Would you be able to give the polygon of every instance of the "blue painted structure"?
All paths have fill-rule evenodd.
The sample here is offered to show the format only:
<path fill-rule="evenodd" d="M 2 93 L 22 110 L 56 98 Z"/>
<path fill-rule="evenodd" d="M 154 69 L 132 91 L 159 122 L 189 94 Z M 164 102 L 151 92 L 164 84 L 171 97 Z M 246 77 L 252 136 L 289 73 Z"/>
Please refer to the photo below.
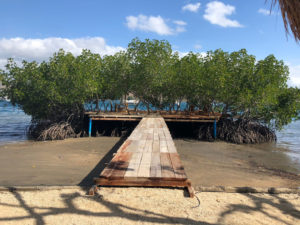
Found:
<path fill-rule="evenodd" d="M 214 129 L 214 139 L 218 138 L 217 137 L 217 123 L 215 118 L 214 123 L 214 127 L 213 125 Z"/>
<path fill-rule="evenodd" d="M 92 118 L 89 118 L 89 137 L 91 137 L 92 127 Z"/>

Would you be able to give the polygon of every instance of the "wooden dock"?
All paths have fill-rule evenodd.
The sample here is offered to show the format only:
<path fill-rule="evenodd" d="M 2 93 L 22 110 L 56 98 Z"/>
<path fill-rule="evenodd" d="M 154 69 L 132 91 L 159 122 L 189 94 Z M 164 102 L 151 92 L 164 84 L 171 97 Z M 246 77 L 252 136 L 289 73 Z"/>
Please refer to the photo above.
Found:
<path fill-rule="evenodd" d="M 189 114 L 186 115 L 182 114 L 169 114 L 165 112 L 160 112 L 160 114 L 161 115 L 157 114 L 163 118 L 165 122 L 182 122 L 203 123 L 213 123 L 214 132 L 214 136 L 216 139 L 217 133 L 217 123 L 219 120 L 221 116 L 221 114 L 217 113 L 215 115 L 211 115 Z M 85 114 L 88 116 L 89 120 L 89 136 L 93 135 L 92 134 L 92 125 L 93 121 L 120 121 L 125 122 L 132 121 L 130 122 L 137 121 L 141 121 L 143 118 L 148 116 L 148 114 L 139 114 L 117 113 L 108 113 L 86 112 Z"/>
<path fill-rule="evenodd" d="M 98 186 L 137 186 L 160 187 L 182 187 L 187 188 L 191 198 L 194 196 L 194 192 L 190 182 L 185 173 L 183 165 L 182 165 L 174 143 L 164 119 L 161 117 L 149 118 L 151 117 L 144 117 L 140 122 L 128 138 L 118 150 L 110 162 L 101 173 L 99 177 L 95 178 L 95 189 Z"/>

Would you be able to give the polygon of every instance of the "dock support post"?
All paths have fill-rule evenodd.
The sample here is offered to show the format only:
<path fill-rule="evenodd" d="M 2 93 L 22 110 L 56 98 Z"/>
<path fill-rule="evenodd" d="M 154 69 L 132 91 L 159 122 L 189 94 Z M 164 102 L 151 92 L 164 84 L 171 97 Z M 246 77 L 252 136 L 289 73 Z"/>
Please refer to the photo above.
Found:
<path fill-rule="evenodd" d="M 214 129 L 214 139 L 218 138 L 217 137 L 217 127 L 216 118 L 214 121 L 214 127 L 213 125 Z"/>
<path fill-rule="evenodd" d="M 89 118 L 89 137 L 91 137 L 92 127 L 92 118 Z"/>

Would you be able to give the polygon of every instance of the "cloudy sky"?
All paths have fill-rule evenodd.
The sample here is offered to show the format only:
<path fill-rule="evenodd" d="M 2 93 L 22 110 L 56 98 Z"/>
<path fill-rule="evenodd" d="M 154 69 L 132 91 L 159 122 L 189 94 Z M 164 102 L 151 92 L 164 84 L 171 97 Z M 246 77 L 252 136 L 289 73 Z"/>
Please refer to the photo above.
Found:
<path fill-rule="evenodd" d="M 297 44 L 291 36 L 286 36 L 279 11 L 276 7 L 270 15 L 269 11 L 270 5 L 263 0 L 246 1 L 242 0 L 222 0 L 218 1 L 208 0 L 195 1 L 191 0 L 112 0 L 108 1 L 94 0 L 53 0 L 49 1 L 39 0 L 0 0 L 0 69 L 5 64 L 7 58 L 12 57 L 18 60 L 24 59 L 41 61 L 45 60 L 60 48 L 78 55 L 84 47 L 100 54 L 112 54 L 127 47 L 127 45 L 134 37 L 167 40 L 172 44 L 173 49 L 183 54 L 189 51 L 200 52 L 221 48 L 226 51 L 234 51 L 245 48 L 259 60 L 270 54 L 274 54 L 277 58 L 285 61 L 290 68 L 290 85 L 300 86 L 300 44 Z"/>

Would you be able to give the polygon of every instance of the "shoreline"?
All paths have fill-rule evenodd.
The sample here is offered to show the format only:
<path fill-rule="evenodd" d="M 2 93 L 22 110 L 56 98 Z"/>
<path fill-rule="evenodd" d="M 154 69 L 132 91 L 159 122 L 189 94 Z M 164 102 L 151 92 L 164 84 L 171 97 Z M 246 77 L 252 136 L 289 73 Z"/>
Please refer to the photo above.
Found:
<path fill-rule="evenodd" d="M 300 187 L 296 188 L 277 188 L 271 187 L 267 188 L 255 187 L 247 187 L 215 186 L 194 186 L 195 192 L 207 192 L 234 193 L 253 194 L 257 193 L 266 194 L 300 194 Z M 33 186 L 27 185 L 29 186 L 0 186 L 0 192 L 27 192 L 40 191 L 63 190 L 82 190 L 88 192 L 91 186 L 81 186 L 77 185 L 61 186 L 57 186 L 53 185 L 49 186 L 43 185 L 37 186 Z M 101 188 L 133 188 L 144 189 L 142 188 L 151 189 L 158 189 L 162 187 L 137 187 L 133 186 L 131 187 L 98 187 Z M 172 190 L 181 190 L 185 191 L 185 188 L 177 188 L 167 187 L 161 189 Z"/>
<path fill-rule="evenodd" d="M 92 178 L 99 175 L 102 168 L 122 143 L 122 139 L 113 137 L 67 139 L 60 141 L 37 142 L 31 141 L 0 146 L 0 224 L 12 225 L 25 224 L 122 224 L 201 224 L 209 225 L 216 224 L 249 224 L 254 225 L 263 224 L 300 224 L 300 178 L 276 175 L 253 164 L 255 162 L 274 169 L 273 162 L 281 168 L 289 169 L 289 158 L 282 153 L 274 154 L 249 147 L 221 142 L 206 142 L 176 139 L 174 141 L 188 177 L 195 189 L 196 198 L 187 198 L 187 190 L 172 188 L 100 187 L 95 196 L 87 196 L 88 190 L 93 183 Z"/>
<path fill-rule="evenodd" d="M 94 137 L 92 138 L 84 138 L 68 139 L 60 141 L 49 141 L 43 142 L 27 141 L 0 146 L 0 163 L 1 167 L 0 180 L 0 186 L 14 186 L 31 185 L 35 186 L 44 185 L 93 185 L 92 178 L 98 176 L 104 167 L 105 163 L 109 162 L 113 154 L 122 143 L 121 138 L 111 137 Z M 214 187 L 219 186 L 230 187 L 289 188 L 296 188 L 300 187 L 300 173 L 297 167 L 284 152 L 279 152 L 267 151 L 256 149 L 251 146 L 239 145 L 216 141 L 217 142 L 207 142 L 179 139 L 175 139 L 174 141 L 188 177 L 192 181 L 192 185 L 196 187 Z"/>

